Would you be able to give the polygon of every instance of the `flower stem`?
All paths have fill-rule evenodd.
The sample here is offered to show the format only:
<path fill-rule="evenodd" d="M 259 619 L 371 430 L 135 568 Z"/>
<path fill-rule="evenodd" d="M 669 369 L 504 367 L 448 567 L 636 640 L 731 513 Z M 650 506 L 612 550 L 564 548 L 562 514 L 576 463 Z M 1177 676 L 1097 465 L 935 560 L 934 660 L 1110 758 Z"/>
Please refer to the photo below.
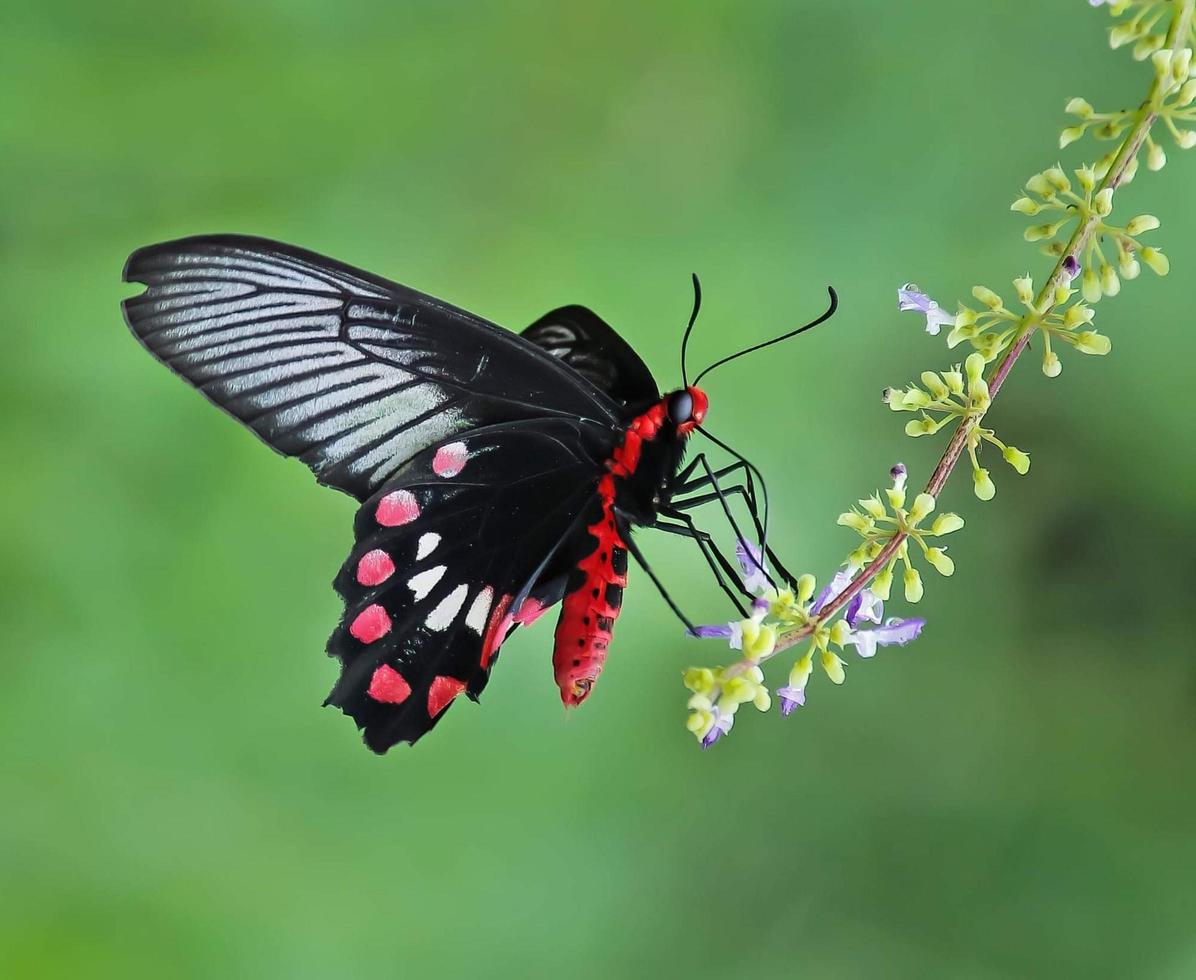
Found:
<path fill-rule="evenodd" d="M 895 556 L 908 535 L 907 531 L 897 531 L 875 558 L 864 567 L 842 591 L 828 600 L 814 619 L 800 629 L 784 635 L 777 640 L 775 652 L 794 646 L 830 619 L 867 585 Z M 1158 117 L 1162 80 L 1157 74 L 1146 99 L 1136 113 L 1132 127 L 1107 173 L 1099 185 L 1099 190 L 1119 188 Z M 1089 213 L 1078 225 L 1036 299 L 1037 320 L 1051 311 L 1056 288 L 1071 281 L 1073 274 L 1070 270 L 1079 269 L 1079 258 L 1102 219 L 1096 213 Z M 979 419 L 965 418 L 959 424 L 926 485 L 925 492 L 938 497 L 964 451 L 970 429 Z M 1014 365 L 1028 346 L 1036 328 L 1035 322 L 1024 324 L 1018 337 L 1002 358 L 988 383 L 991 400 L 995 400 Z M 1178 0 L 1167 36 L 1167 45 L 1175 51 L 1186 42 L 1196 6 L 1196 0 Z"/>

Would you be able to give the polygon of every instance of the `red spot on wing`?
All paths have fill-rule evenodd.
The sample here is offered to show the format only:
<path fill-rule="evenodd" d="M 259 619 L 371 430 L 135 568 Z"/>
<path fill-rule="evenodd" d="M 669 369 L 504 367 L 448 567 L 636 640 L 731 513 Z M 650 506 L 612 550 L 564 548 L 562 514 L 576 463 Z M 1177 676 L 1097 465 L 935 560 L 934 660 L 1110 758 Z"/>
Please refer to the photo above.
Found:
<path fill-rule="evenodd" d="M 389 555 L 381 549 L 375 549 L 363 555 L 359 561 L 357 569 L 357 579 L 360 585 L 369 587 L 376 586 L 384 582 L 394 574 L 395 566 Z"/>
<path fill-rule="evenodd" d="M 436 452 L 432 464 L 435 474 L 443 478 L 455 477 L 463 470 L 468 459 L 468 453 L 464 442 L 456 442 L 440 447 Z"/>
<path fill-rule="evenodd" d="M 434 678 L 429 690 L 428 701 L 428 713 L 431 718 L 437 717 L 465 687 L 465 682 L 456 679 L 448 676 L 441 675 Z"/>
<path fill-rule="evenodd" d="M 372 643 L 388 633 L 392 626 L 391 620 L 385 609 L 380 604 L 374 604 L 365 608 L 354 620 L 349 629 L 351 635 L 361 642 L 367 644 Z"/>
<path fill-rule="evenodd" d="M 507 613 L 513 598 L 510 594 L 501 597 L 492 609 L 483 640 L 480 664 L 483 669 L 487 669 L 511 625 L 513 617 Z"/>
<path fill-rule="evenodd" d="M 379 500 L 376 511 L 376 520 L 380 525 L 390 527 L 405 525 L 413 521 L 418 517 L 420 512 L 419 505 L 414 495 L 409 490 L 397 490 L 385 495 Z"/>
<path fill-rule="evenodd" d="M 381 703 L 400 704 L 410 696 L 411 687 L 399 672 L 387 665 L 383 664 L 376 669 L 373 675 L 367 693 L 370 698 Z"/>
<path fill-rule="evenodd" d="M 549 607 L 544 605 L 537 599 L 529 597 L 521 604 L 519 611 L 513 617 L 513 622 L 523 626 L 529 626 L 544 614 Z"/>

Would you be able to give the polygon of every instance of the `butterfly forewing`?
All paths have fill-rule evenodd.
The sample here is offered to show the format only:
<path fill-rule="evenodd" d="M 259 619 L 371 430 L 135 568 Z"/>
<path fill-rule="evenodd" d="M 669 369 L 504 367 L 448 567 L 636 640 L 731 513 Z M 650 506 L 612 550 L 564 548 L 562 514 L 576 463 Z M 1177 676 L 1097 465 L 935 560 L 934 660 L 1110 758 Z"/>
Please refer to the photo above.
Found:
<path fill-rule="evenodd" d="M 123 304 L 130 328 L 149 351 L 282 453 L 303 459 L 323 483 L 365 499 L 387 480 L 403 462 L 427 445 L 483 425 L 539 417 L 587 418 L 614 425 L 620 416 L 617 403 L 557 358 L 489 322 L 410 289 L 312 253 L 270 241 L 237 236 L 211 236 L 163 243 L 132 254 L 124 275 L 149 287 Z"/>

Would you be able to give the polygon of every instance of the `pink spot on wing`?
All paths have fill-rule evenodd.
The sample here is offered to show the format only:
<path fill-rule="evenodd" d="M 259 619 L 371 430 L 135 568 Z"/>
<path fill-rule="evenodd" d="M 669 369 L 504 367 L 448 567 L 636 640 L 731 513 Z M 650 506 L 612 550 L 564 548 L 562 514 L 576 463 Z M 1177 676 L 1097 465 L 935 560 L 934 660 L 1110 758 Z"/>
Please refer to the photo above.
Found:
<path fill-rule="evenodd" d="M 519 611 L 513 616 L 513 622 L 528 627 L 547 611 L 548 607 L 535 598 L 529 597 L 521 605 Z"/>
<path fill-rule="evenodd" d="M 465 683 L 449 676 L 439 675 L 433 680 L 429 690 L 428 703 L 428 713 L 431 718 L 437 717 L 465 687 Z"/>
<path fill-rule="evenodd" d="M 501 597 L 492 609 L 484 637 L 480 662 L 482 668 L 487 669 L 505 638 L 513 620 L 512 616 L 507 611 L 512 601 L 512 596 L 508 594 Z"/>
<path fill-rule="evenodd" d="M 373 604 L 364 609 L 354 620 L 349 629 L 351 635 L 361 642 L 367 644 L 375 642 L 390 631 L 392 624 L 391 620 L 385 609 L 380 604 Z"/>
<path fill-rule="evenodd" d="M 418 502 L 412 493 L 406 490 L 397 490 L 385 495 L 379 500 L 376 511 L 376 520 L 380 525 L 390 527 L 405 525 L 413 521 L 419 516 L 420 510 Z"/>
<path fill-rule="evenodd" d="M 435 454 L 432 466 L 434 473 L 443 478 L 455 477 L 463 470 L 468 459 L 468 453 L 464 442 L 455 442 L 439 448 Z"/>
<path fill-rule="evenodd" d="M 383 664 L 376 669 L 373 675 L 367 693 L 369 697 L 378 702 L 393 704 L 402 704 L 410 695 L 412 689 L 399 672 L 387 665 Z"/>
<path fill-rule="evenodd" d="M 395 566 L 389 555 L 381 549 L 375 549 L 361 556 L 357 568 L 357 580 L 361 585 L 369 587 L 376 586 L 386 581 L 395 571 Z"/>

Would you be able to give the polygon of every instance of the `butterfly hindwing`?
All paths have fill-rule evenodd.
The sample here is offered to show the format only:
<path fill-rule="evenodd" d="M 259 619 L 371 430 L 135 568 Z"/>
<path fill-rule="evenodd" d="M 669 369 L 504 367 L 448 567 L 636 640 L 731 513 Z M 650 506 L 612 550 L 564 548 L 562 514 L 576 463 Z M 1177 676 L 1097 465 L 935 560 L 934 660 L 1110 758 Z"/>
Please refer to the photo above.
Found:
<path fill-rule="evenodd" d="M 616 424 L 621 411 L 616 402 L 581 375 L 540 347 L 475 316 L 406 287 L 290 245 L 242 236 L 203 236 L 142 248 L 129 257 L 124 276 L 149 288 L 123 303 L 127 324 L 147 350 L 282 453 L 302 459 L 323 483 L 365 500 L 404 462 L 427 445 L 480 426 L 536 417 L 586 418 Z"/>
<path fill-rule="evenodd" d="M 650 371 L 636 352 L 618 333 L 596 314 L 584 306 L 570 305 L 549 312 L 522 331 L 521 336 L 540 347 L 566 364 L 616 401 L 634 411 L 641 407 L 659 400 L 659 392 Z"/>
<path fill-rule="evenodd" d="M 475 699 L 485 685 L 502 641 L 513 626 L 529 620 L 561 595 L 563 582 L 554 575 L 552 558 L 583 529 L 593 504 L 605 437 L 600 427 L 566 420 L 541 420 L 490 427 L 425 450 L 409 461 L 360 508 L 356 521 L 356 544 L 334 584 L 346 602 L 343 620 L 329 641 L 329 652 L 342 663 L 342 674 L 328 699 L 355 719 L 371 749 L 381 752 L 400 741 L 414 742 L 433 727 L 455 697 L 464 692 Z"/>

